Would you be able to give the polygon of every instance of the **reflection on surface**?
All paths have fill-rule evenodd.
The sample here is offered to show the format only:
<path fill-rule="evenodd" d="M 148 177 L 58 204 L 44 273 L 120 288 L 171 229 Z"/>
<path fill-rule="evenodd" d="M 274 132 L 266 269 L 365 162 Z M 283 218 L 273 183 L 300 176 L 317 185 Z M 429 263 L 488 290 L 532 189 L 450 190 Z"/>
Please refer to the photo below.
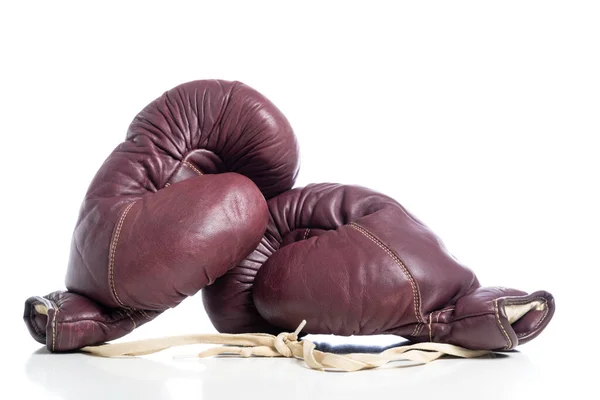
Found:
<path fill-rule="evenodd" d="M 492 399 L 513 398 L 516 391 L 527 392 L 542 384 L 540 375 L 524 354 L 516 352 L 477 359 L 442 359 L 424 366 L 394 368 L 398 363 L 389 368 L 352 373 L 328 373 L 310 370 L 300 361 L 292 359 L 275 359 L 257 358 L 243 359 L 226 357 L 222 358 L 172 360 L 170 354 L 158 361 L 148 358 L 100 358 L 83 354 L 50 354 L 43 348 L 32 354 L 26 365 L 27 377 L 53 394 L 69 400 L 119 398 L 165 399 L 192 398 L 199 399 L 246 398 L 253 394 L 264 400 L 288 398 L 316 399 L 381 398 L 391 396 L 413 396 L 442 397 L 481 398 Z"/>
<path fill-rule="evenodd" d="M 64 399 L 127 398 L 170 399 L 173 386 L 175 382 L 184 382 L 187 390 L 197 392 L 199 397 L 201 392 L 201 376 L 195 371 L 174 367 L 163 363 L 142 358 L 113 359 L 95 357 L 82 354 L 51 354 L 44 348 L 33 353 L 26 365 L 26 373 L 29 379 L 43 386 L 53 394 L 59 395 Z"/>

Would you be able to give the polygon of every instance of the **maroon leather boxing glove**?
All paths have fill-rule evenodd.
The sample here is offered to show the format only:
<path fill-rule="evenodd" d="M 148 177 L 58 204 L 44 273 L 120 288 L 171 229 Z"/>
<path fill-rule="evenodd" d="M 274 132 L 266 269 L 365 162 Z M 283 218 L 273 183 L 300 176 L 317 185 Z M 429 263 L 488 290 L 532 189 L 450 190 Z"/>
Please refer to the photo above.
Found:
<path fill-rule="evenodd" d="M 302 319 L 307 319 L 305 333 L 348 335 L 395 334 L 417 342 L 429 341 L 452 344 L 472 349 L 493 350 L 509 350 L 536 337 L 547 325 L 554 312 L 554 299 L 548 292 L 540 291 L 530 294 L 517 290 L 498 287 L 481 287 L 474 273 L 455 259 L 431 230 L 393 199 L 362 187 L 327 184 L 317 184 L 286 192 L 268 201 L 271 216 L 266 233 L 257 249 L 241 263 L 202 291 L 204 303 L 211 320 L 219 331 L 228 333 L 293 331 Z"/>
<path fill-rule="evenodd" d="M 83 202 L 73 236 L 66 282 L 67 291 L 58 291 L 43 297 L 31 297 L 26 301 L 24 319 L 33 337 L 53 351 L 70 350 L 120 337 L 196 292 L 239 263 L 257 246 L 264 233 L 268 218 L 265 196 L 269 198 L 291 188 L 298 170 L 298 146 L 289 123 L 279 110 L 261 94 L 240 82 L 214 81 L 190 82 L 169 90 L 139 113 L 130 125 L 126 138 L 106 160 L 92 181 Z"/>

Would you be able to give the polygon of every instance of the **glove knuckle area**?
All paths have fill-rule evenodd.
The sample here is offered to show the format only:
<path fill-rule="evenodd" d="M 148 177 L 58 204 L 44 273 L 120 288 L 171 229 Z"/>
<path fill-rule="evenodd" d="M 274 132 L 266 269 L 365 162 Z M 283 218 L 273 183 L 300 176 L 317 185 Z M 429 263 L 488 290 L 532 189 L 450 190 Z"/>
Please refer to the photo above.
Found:
<path fill-rule="evenodd" d="M 307 320 L 307 332 L 316 333 L 346 335 L 383 333 L 408 320 L 414 320 L 413 299 L 404 293 L 411 293 L 411 284 L 398 270 L 398 265 L 383 252 L 373 252 L 373 248 L 359 232 L 347 225 L 336 230 L 284 247 L 277 252 L 258 270 L 253 291 L 255 305 L 260 315 L 272 324 L 287 330 L 293 329 L 302 318 Z"/>
<path fill-rule="evenodd" d="M 270 101 L 250 87 L 238 82 L 212 80 L 189 82 L 169 90 L 142 110 L 131 123 L 126 138 L 106 160 L 92 181 L 82 205 L 73 237 L 66 287 L 86 295 L 108 306 L 161 310 L 176 305 L 186 296 L 194 293 L 238 263 L 259 244 L 269 217 L 265 199 L 293 186 L 298 167 L 298 151 L 295 136 L 285 117 Z"/>
<path fill-rule="evenodd" d="M 333 333 L 342 335 L 383 333 L 403 324 L 419 322 L 419 293 L 416 281 L 392 249 L 375 238 L 372 233 L 361 226 L 373 223 L 378 234 L 394 230 L 405 215 L 399 212 L 400 205 L 388 197 L 362 187 L 331 184 L 317 184 L 289 191 L 269 201 L 269 207 L 272 218 L 268 228 L 269 236 L 277 242 L 270 255 L 255 268 L 251 302 L 246 300 L 245 305 L 256 308 L 255 319 L 258 323 L 263 319 L 282 329 L 293 329 L 301 319 L 307 319 L 309 333 Z M 228 274 L 219 280 L 231 279 L 234 275 Z M 393 243 L 398 248 L 401 244 Z"/>
<path fill-rule="evenodd" d="M 433 341 L 484 350 L 510 349 L 536 336 L 545 327 L 554 312 L 550 294 L 535 297 L 514 289 L 481 288 L 475 274 L 449 253 L 441 240 L 422 222 L 396 201 L 366 188 L 333 184 L 316 184 L 286 192 L 268 201 L 271 220 L 260 248 L 230 273 L 220 279 L 224 283 L 207 298 L 213 299 L 227 297 L 228 306 L 224 311 L 212 304 L 211 319 L 223 320 L 232 315 L 245 317 L 243 326 L 230 321 L 222 325 L 235 332 L 253 332 L 257 326 L 277 327 L 270 331 L 293 330 L 304 318 L 308 322 L 305 332 L 319 334 L 358 335 L 373 334 L 397 334 L 415 341 Z M 226 285 L 233 276 L 243 277 L 244 299 Z"/>
<path fill-rule="evenodd" d="M 115 291 L 121 302 L 130 307 L 154 310 L 163 310 L 167 307 L 174 307 L 187 296 L 191 296 L 241 261 L 254 249 L 262 237 L 267 221 L 266 205 L 261 194 L 249 180 L 236 174 L 224 174 L 190 179 L 134 204 L 123 224 L 115 251 L 113 268 L 108 272 L 114 274 Z M 164 288 L 177 288 L 174 292 Z"/>

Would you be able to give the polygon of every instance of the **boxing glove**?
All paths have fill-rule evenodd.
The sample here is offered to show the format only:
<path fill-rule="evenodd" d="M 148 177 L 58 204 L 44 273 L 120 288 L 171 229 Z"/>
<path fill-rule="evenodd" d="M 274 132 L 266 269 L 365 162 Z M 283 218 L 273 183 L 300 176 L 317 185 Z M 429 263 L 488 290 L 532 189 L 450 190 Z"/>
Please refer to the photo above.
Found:
<path fill-rule="evenodd" d="M 265 199 L 292 188 L 298 170 L 298 147 L 292 129 L 283 114 L 265 97 L 243 83 L 212 80 L 189 82 L 166 92 L 142 110 L 132 121 L 124 141 L 107 158 L 93 179 L 85 196 L 74 231 L 66 278 L 66 290 L 29 298 L 25 303 L 24 320 L 32 336 L 52 351 L 65 351 L 118 338 L 177 304 L 241 262 L 260 242 L 269 218 Z"/>
<path fill-rule="evenodd" d="M 415 342 L 440 342 L 478 350 L 509 350 L 534 338 L 546 327 L 554 312 L 554 298 L 544 290 L 529 294 L 519 290 L 497 287 L 482 287 L 474 273 L 458 261 L 448 252 L 443 243 L 428 227 L 392 198 L 362 187 L 327 184 L 317 184 L 291 190 L 269 200 L 270 221 L 259 246 L 242 262 L 202 291 L 204 304 L 211 321 L 221 333 L 263 332 L 276 334 L 283 331 L 292 332 L 302 319 L 307 321 L 304 333 L 348 335 L 395 334 Z"/>

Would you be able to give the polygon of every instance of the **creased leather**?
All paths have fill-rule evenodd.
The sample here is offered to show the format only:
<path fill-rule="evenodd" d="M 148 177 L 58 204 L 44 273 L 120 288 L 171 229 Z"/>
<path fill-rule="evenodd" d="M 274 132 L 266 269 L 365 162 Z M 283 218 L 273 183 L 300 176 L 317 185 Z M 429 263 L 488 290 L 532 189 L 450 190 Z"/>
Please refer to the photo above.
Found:
<path fill-rule="evenodd" d="M 61 351 L 73 349 L 73 339 L 78 342 L 97 343 L 105 342 L 107 336 L 123 336 L 138 327 L 155 318 L 159 313 L 151 311 L 118 309 L 112 309 L 101 305 L 83 296 L 65 291 L 57 291 L 42 297 L 32 297 L 27 300 L 24 315 L 28 327 L 33 338 L 39 342 L 48 346 L 50 351 Z M 36 305 L 43 305 L 47 311 L 47 316 L 35 310 Z"/>
<path fill-rule="evenodd" d="M 308 321 L 306 333 L 348 335 L 395 334 L 417 342 L 432 341 L 485 350 L 509 350 L 537 336 L 547 325 L 554 311 L 554 301 L 549 293 L 541 291 L 530 294 L 517 290 L 495 287 L 482 287 L 473 272 L 449 253 L 442 241 L 426 225 L 392 198 L 362 187 L 331 184 L 315 184 L 289 191 L 269 200 L 270 221 L 261 243 L 249 257 L 203 290 L 204 304 L 213 323 L 220 332 L 233 333 L 290 331 L 302 318 Z M 545 306 L 544 310 L 533 310 L 512 325 L 508 322 L 503 306 L 539 299 Z"/>
<path fill-rule="evenodd" d="M 261 241 L 268 219 L 266 200 L 291 188 L 298 172 L 299 154 L 297 142 L 287 119 L 269 100 L 253 89 L 239 82 L 210 80 L 185 83 L 166 92 L 142 110 L 130 124 L 125 141 L 117 146 L 104 162 L 91 182 L 83 201 L 73 235 L 66 279 L 67 292 L 60 291 L 41 297 L 35 296 L 26 300 L 24 318 L 32 336 L 53 351 L 66 351 L 118 338 L 190 296 L 242 261 Z M 40 313 L 39 303 L 45 306 L 47 315 Z"/>

